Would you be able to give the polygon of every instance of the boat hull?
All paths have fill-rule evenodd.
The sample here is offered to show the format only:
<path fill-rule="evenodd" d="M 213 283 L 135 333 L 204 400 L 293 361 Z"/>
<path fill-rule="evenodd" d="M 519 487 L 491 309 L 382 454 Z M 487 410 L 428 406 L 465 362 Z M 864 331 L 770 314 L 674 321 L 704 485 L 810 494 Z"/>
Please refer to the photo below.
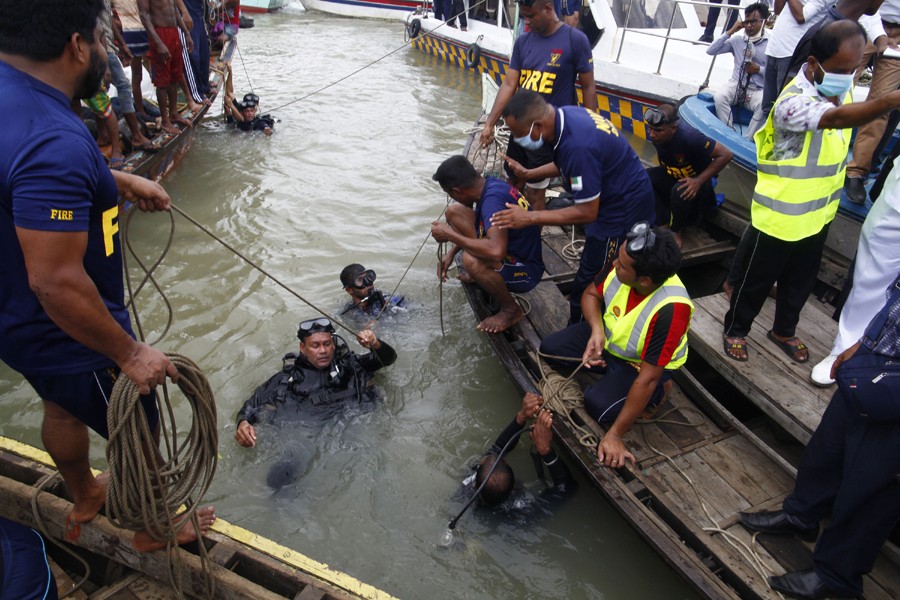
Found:
<path fill-rule="evenodd" d="M 305 9 L 323 12 L 342 16 L 364 18 L 402 21 L 406 19 L 407 15 L 421 7 L 422 1 L 406 0 L 300 0 Z"/>
<path fill-rule="evenodd" d="M 272 12 L 280 9 L 287 4 L 287 0 L 243 0 L 241 3 L 241 7 L 242 13 L 263 13 Z"/>

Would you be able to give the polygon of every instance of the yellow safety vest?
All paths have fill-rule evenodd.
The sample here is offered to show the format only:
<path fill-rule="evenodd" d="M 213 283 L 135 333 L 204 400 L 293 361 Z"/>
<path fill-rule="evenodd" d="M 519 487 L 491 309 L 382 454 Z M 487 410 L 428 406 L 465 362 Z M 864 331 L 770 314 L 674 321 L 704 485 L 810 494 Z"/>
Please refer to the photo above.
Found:
<path fill-rule="evenodd" d="M 774 123 L 775 107 L 773 106 L 765 125 L 754 136 L 757 150 L 758 172 L 751 207 L 751 221 L 755 228 L 773 237 L 786 241 L 796 241 L 819 233 L 836 215 L 843 187 L 851 130 L 821 129 L 806 132 L 802 152 L 793 159 L 773 160 L 775 134 Z M 776 105 L 788 98 L 803 93 L 796 81 L 805 75 L 801 72 L 779 96 Z M 843 105 L 852 100 L 849 92 L 844 98 Z"/>
<path fill-rule="evenodd" d="M 687 304 L 693 313 L 694 307 L 681 280 L 675 274 L 628 313 L 626 311 L 629 294 L 632 288 L 619 280 L 612 269 L 603 284 L 603 296 L 606 308 L 603 317 L 604 331 L 606 339 L 605 349 L 612 354 L 629 362 L 640 363 L 643 355 L 648 329 L 654 315 L 663 307 L 677 302 Z M 680 368 L 686 360 L 688 352 L 687 330 L 665 369 L 673 370 Z"/>

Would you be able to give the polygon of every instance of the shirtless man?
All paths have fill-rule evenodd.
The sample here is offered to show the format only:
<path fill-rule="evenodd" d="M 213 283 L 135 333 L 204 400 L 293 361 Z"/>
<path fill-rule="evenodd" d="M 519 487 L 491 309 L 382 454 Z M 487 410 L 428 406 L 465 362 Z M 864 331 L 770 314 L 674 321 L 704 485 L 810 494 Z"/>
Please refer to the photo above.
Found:
<path fill-rule="evenodd" d="M 186 40 L 189 52 L 194 49 L 189 29 L 184 22 L 181 11 L 177 10 L 175 0 L 138 0 L 138 7 L 141 21 L 147 32 L 149 44 L 148 56 L 150 60 L 152 69 L 151 77 L 157 92 L 157 97 L 161 115 L 161 128 L 172 135 L 180 132 L 175 123 L 185 126 L 191 126 L 178 112 L 177 105 L 178 86 L 183 76 L 184 66 L 179 28 L 187 34 Z"/>

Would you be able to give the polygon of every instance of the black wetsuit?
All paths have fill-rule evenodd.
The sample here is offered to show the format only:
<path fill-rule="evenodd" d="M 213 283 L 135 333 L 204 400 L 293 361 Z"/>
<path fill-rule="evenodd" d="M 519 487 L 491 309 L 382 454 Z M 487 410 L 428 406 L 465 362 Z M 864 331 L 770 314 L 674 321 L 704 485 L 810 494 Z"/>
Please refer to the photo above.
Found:
<path fill-rule="evenodd" d="M 550 475 L 551 481 L 548 487 L 539 494 L 540 499 L 554 505 L 569 497 L 577 487 L 577 483 L 573 478 L 569 469 L 562 460 L 561 461 L 552 446 L 546 455 L 538 455 L 536 451 L 532 455 L 538 457 L 535 461 L 536 468 L 542 480 L 544 479 L 542 465 L 546 468 Z M 511 422 L 497 438 L 487 453 L 498 455 L 510 440 L 526 427 L 520 424 L 514 418 Z M 515 439 L 507 450 L 507 455 L 513 450 L 519 441 L 520 435 Z"/>
<path fill-rule="evenodd" d="M 237 128 L 243 131 L 262 131 L 267 128 L 274 129 L 275 122 L 274 118 L 267 114 L 259 116 L 248 122 L 236 122 Z"/>
<path fill-rule="evenodd" d="M 341 313 L 341 315 L 349 313 L 352 315 L 361 314 L 370 317 L 375 317 L 383 312 L 388 313 L 392 312 L 394 308 L 406 308 L 405 296 L 391 296 L 387 297 L 379 290 L 373 290 L 367 303 L 367 307 L 363 308 L 361 304 L 357 304 L 352 302 L 347 304 Z M 384 307 L 387 302 L 388 306 Z"/>
<path fill-rule="evenodd" d="M 347 400 L 370 401 L 377 399 L 375 391 L 368 385 L 374 372 L 395 362 L 397 355 L 393 348 L 382 340 L 380 349 L 371 351 L 363 355 L 358 355 L 350 351 L 343 339 L 335 335 L 336 352 L 332 363 L 325 369 L 317 369 L 302 355 L 288 354 L 283 358 L 284 364 L 282 370 L 256 389 L 253 395 L 246 401 L 237 415 L 237 423 L 246 420 L 252 425 L 277 412 L 279 419 L 310 410 L 314 407 L 332 407 Z"/>

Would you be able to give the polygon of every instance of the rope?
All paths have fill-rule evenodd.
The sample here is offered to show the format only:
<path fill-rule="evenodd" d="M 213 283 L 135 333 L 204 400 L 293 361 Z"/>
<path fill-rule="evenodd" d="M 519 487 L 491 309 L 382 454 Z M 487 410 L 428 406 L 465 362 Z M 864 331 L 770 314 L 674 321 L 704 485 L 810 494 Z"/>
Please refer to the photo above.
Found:
<path fill-rule="evenodd" d="M 79 590 L 89 578 L 91 573 L 91 569 L 89 564 L 86 560 L 71 549 L 51 536 L 47 530 L 38 506 L 37 499 L 39 494 L 48 483 L 59 476 L 58 472 L 53 472 L 42 477 L 37 483 L 32 493 L 30 501 L 33 515 L 37 526 L 42 534 L 44 539 L 49 541 L 75 559 L 84 569 L 84 574 L 80 580 L 68 591 L 59 597 L 60 599 L 65 598 Z"/>
<path fill-rule="evenodd" d="M 252 267 L 310 307 L 330 320 L 336 325 L 342 328 L 354 336 L 358 338 L 358 332 L 302 296 L 266 270 L 240 252 L 235 248 L 220 238 L 173 203 L 171 205 L 173 210 L 177 212 L 202 231 L 212 238 Z"/>
<path fill-rule="evenodd" d="M 402 45 L 373 60 L 352 72 L 332 82 L 305 95 L 269 110 L 267 112 L 271 113 L 306 99 L 338 84 L 348 79 L 396 53 L 405 48 L 412 43 L 412 40 L 405 39 Z M 481 0 L 470 5 L 469 10 L 473 9 L 487 2 L 487 0 Z M 446 25 L 446 23 L 442 23 L 428 31 L 419 34 L 424 35 L 432 32 Z M 455 20 L 462 12 L 454 16 Z"/>
<path fill-rule="evenodd" d="M 251 92 L 255 94 L 254 88 L 242 56 L 239 45 L 235 37 L 235 48 L 237 49 L 238 55 L 240 60 L 248 82 Z"/>
<path fill-rule="evenodd" d="M 109 465 L 109 483 L 107 489 L 106 506 L 110 521 L 119 527 L 135 531 L 145 531 L 153 540 L 166 543 L 171 555 L 177 556 L 177 535 L 182 526 L 193 526 L 200 535 L 196 511 L 197 505 L 190 499 L 203 497 L 210 486 L 217 464 L 217 447 L 218 437 L 215 401 L 209 383 L 198 366 L 186 357 L 171 352 L 168 356 L 179 372 L 178 386 L 190 403 L 194 417 L 189 430 L 183 440 L 179 440 L 173 408 L 165 384 L 161 400 L 157 397 L 160 408 L 160 424 L 167 454 L 161 457 L 158 448 L 158 441 L 149 427 L 145 413 L 140 405 L 140 394 L 136 385 L 128 377 L 119 377 L 114 385 L 107 412 L 109 438 L 106 454 Z M 214 580 L 211 575 L 204 543 L 199 542 L 203 578 L 210 598 L 214 592 Z M 181 577 L 172 576 L 172 585 L 180 593 Z M 178 515 L 181 505 L 187 505 L 186 511 Z M 166 422 L 170 423 L 171 431 L 166 432 Z"/>
<path fill-rule="evenodd" d="M 580 260 L 581 256 L 582 256 L 585 244 L 585 239 L 579 239 L 581 240 L 575 238 L 575 227 L 573 224 L 572 229 L 571 238 L 571 242 L 564 246 L 561 251 L 563 256 L 571 260 Z"/>
<path fill-rule="evenodd" d="M 443 309 L 443 277 L 439 277 L 439 319 L 442 336 L 446 335 L 444 326 Z M 443 265 L 443 260 L 445 247 L 445 243 L 438 243 L 437 252 L 438 265 Z"/>

